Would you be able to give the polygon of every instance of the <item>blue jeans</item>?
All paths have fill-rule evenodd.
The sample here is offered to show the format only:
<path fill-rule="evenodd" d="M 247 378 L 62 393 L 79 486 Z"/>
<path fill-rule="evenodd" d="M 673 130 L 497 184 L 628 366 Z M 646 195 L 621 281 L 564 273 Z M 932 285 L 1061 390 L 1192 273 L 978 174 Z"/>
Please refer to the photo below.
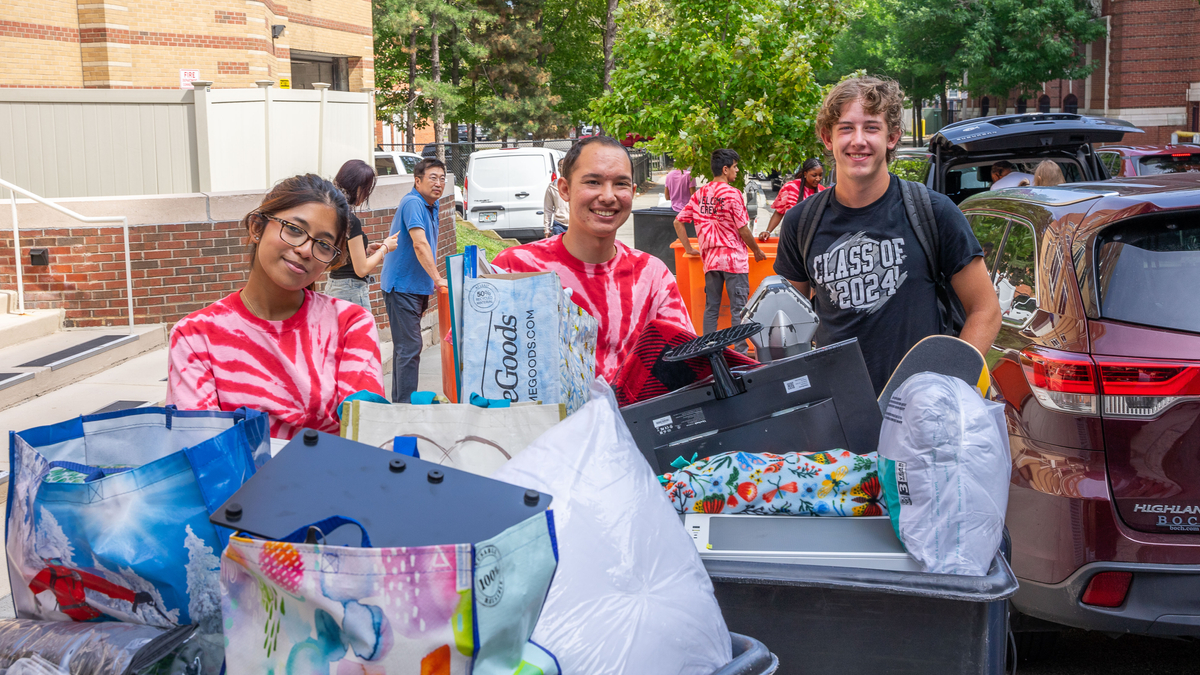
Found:
<path fill-rule="evenodd" d="M 332 278 L 327 280 L 323 291 L 325 295 L 354 303 L 371 312 L 368 282 L 354 278 Z"/>
<path fill-rule="evenodd" d="M 423 314 L 428 305 L 429 295 L 394 292 L 384 292 L 386 308 L 389 320 L 393 346 L 392 380 L 391 401 L 399 403 L 409 403 L 411 394 L 418 389 L 420 356 L 423 346 L 420 323 Z"/>
<path fill-rule="evenodd" d="M 567 225 L 560 222 L 556 220 L 552 220 L 550 235 L 554 236 L 565 233 L 567 230 Z"/>

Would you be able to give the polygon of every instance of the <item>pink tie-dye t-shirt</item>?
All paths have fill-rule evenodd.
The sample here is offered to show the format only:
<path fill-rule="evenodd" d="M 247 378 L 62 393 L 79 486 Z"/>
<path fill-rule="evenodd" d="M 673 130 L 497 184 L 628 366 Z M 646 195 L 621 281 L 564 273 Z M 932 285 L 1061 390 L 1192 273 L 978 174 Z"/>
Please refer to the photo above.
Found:
<path fill-rule="evenodd" d="M 680 222 L 694 222 L 704 271 L 722 271 L 732 273 L 749 273 L 748 248 L 739 233 L 740 228 L 747 226 L 749 222 L 745 201 L 741 192 L 724 181 L 714 181 L 705 185 L 693 194 L 686 207 L 676 216 Z"/>
<path fill-rule="evenodd" d="M 364 389 L 383 396 L 380 350 L 374 317 L 358 305 L 306 290 L 304 302 L 295 315 L 283 321 L 265 321 L 253 315 L 242 302 L 238 291 L 180 320 L 170 332 L 168 402 L 183 410 L 234 410 L 243 406 L 269 413 L 272 437 L 290 439 L 303 427 L 336 434 L 341 430 L 337 407 L 349 395 Z"/>
<path fill-rule="evenodd" d="M 568 252 L 560 235 L 529 244 L 506 249 L 496 257 L 494 264 L 508 272 L 519 273 L 550 271 L 557 273 L 563 286 L 572 289 L 572 300 L 598 321 L 596 374 L 611 384 L 622 362 L 634 348 L 637 336 L 649 321 L 656 319 L 670 322 L 690 331 L 694 329 L 673 276 L 661 260 L 644 252 L 631 249 L 616 241 L 617 253 L 610 261 L 600 264 L 583 263 Z"/>

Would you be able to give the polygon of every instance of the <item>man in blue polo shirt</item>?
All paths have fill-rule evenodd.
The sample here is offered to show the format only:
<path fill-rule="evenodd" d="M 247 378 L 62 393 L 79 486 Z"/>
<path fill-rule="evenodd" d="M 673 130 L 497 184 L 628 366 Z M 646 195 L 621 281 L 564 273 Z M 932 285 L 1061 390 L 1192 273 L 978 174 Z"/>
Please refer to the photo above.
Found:
<path fill-rule="evenodd" d="M 389 235 L 407 231 L 408 236 L 399 235 L 397 249 L 385 256 L 381 280 L 393 343 L 393 352 L 391 400 L 408 404 L 411 395 L 418 387 L 419 364 L 422 347 L 420 320 L 436 288 L 447 284 L 438 271 L 435 256 L 438 238 L 438 213 L 437 202 L 444 190 L 446 181 L 445 165 L 437 159 L 429 158 L 418 162 L 413 169 L 415 185 L 412 191 L 403 197 L 396 211 Z"/>

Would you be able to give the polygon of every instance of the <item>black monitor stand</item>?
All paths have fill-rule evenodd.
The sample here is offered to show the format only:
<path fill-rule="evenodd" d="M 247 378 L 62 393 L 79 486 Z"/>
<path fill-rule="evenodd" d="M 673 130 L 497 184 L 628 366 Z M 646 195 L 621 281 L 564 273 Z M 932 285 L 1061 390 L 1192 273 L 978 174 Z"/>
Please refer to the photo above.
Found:
<path fill-rule="evenodd" d="M 666 351 L 663 355 L 663 361 L 676 362 L 707 356 L 711 367 L 713 379 L 713 394 L 718 399 L 725 399 L 745 392 L 745 385 L 740 375 L 733 374 L 724 356 L 724 348 L 740 343 L 761 332 L 762 327 L 759 323 L 749 322 L 700 337 Z"/>

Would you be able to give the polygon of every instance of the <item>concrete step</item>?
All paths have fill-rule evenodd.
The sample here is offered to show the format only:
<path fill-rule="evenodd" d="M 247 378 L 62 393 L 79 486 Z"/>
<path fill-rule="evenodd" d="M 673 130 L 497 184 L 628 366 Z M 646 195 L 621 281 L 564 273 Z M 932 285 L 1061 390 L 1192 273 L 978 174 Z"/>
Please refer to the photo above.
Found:
<path fill-rule="evenodd" d="M 131 335 L 127 327 L 114 327 L 64 330 L 0 349 L 0 411 L 46 394 L 105 370 L 136 356 L 165 347 L 167 338 L 167 327 L 163 324 L 137 326 Z M 94 401 L 96 409 L 112 401 Z M 164 368 L 161 377 L 166 377 Z"/>
<path fill-rule="evenodd" d="M 63 313 L 62 309 L 29 310 L 24 314 L 15 314 L 15 304 L 12 313 L 6 313 L 0 312 L 0 350 L 9 347 L 53 334 L 62 329 Z M 4 298 L 0 296 L 0 308 L 2 308 Z"/>

